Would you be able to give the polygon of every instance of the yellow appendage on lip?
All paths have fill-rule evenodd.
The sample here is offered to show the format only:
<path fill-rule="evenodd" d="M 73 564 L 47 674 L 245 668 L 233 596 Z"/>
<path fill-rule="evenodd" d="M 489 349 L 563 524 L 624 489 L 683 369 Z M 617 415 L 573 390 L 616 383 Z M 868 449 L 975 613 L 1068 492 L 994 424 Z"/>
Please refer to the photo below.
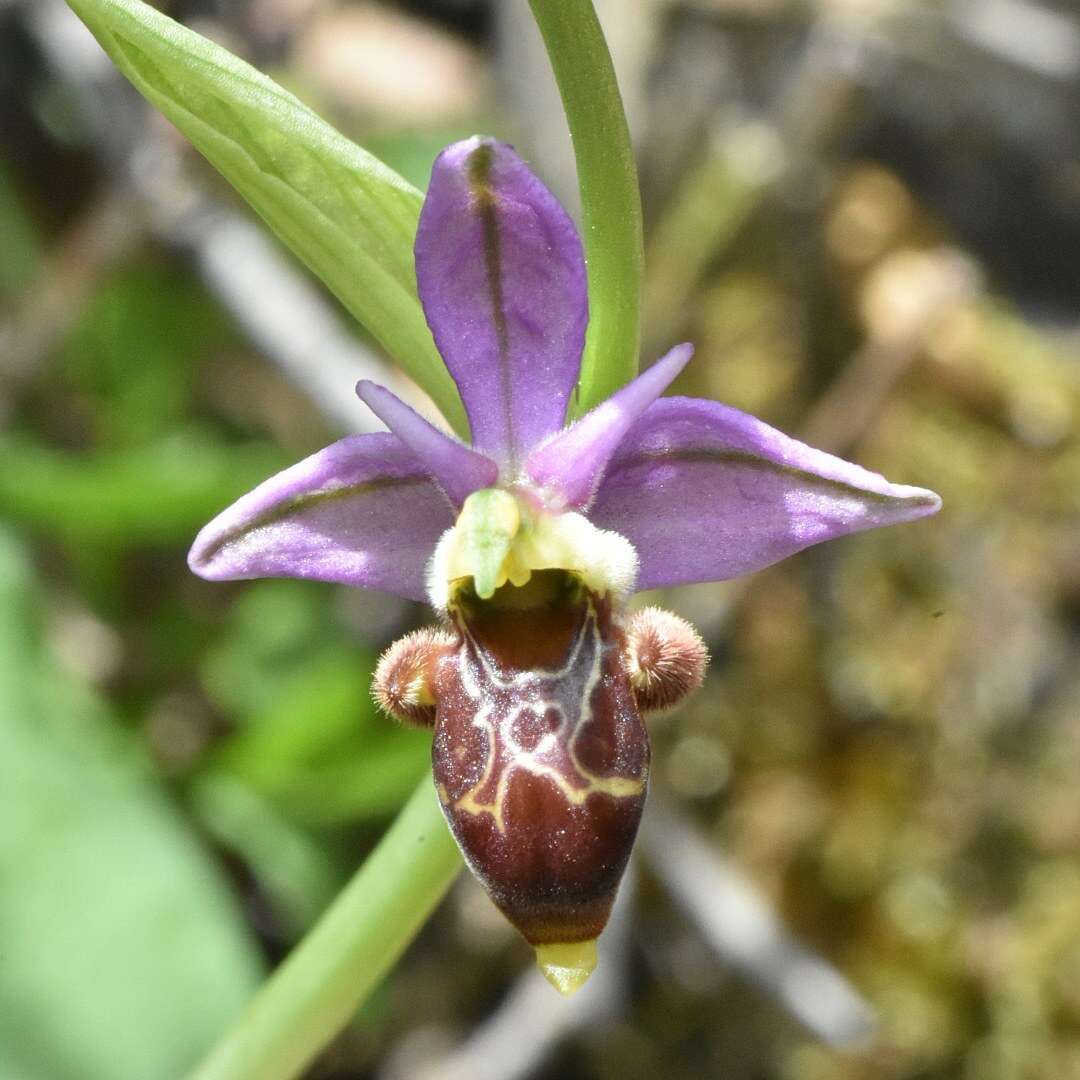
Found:
<path fill-rule="evenodd" d="M 595 968 L 598 958 L 596 938 L 583 942 L 540 945 L 535 948 L 537 964 L 549 983 L 562 994 L 569 997 L 581 989 Z"/>

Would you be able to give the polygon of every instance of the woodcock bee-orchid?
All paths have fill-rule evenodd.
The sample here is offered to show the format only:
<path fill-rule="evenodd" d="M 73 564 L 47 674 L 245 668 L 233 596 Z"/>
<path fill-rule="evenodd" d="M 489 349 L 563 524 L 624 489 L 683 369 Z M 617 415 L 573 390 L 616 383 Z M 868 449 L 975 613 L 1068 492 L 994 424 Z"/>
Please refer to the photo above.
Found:
<path fill-rule="evenodd" d="M 744 413 L 709 400 L 661 396 L 692 356 L 682 344 L 570 426 L 564 427 L 579 371 L 588 318 L 586 274 L 580 239 L 567 213 L 512 149 L 489 139 L 472 138 L 448 147 L 436 160 L 414 244 L 418 292 L 436 344 L 457 387 L 471 428 L 471 446 L 445 434 L 381 386 L 364 381 L 357 392 L 391 432 L 347 437 L 261 484 L 203 528 L 188 558 L 193 571 L 211 580 L 283 576 L 334 581 L 430 602 L 443 621 L 390 647 L 376 672 L 375 694 L 393 715 L 433 727 L 433 776 L 447 820 L 467 862 L 490 896 L 532 945 L 552 984 L 569 993 L 586 979 L 644 808 L 650 757 L 642 714 L 675 704 L 701 680 L 706 654 L 695 632 L 679 618 L 650 608 L 632 615 L 627 603 L 636 590 L 727 579 L 757 570 L 821 540 L 932 515 L 941 502 L 930 490 L 903 486 L 792 439 Z"/>

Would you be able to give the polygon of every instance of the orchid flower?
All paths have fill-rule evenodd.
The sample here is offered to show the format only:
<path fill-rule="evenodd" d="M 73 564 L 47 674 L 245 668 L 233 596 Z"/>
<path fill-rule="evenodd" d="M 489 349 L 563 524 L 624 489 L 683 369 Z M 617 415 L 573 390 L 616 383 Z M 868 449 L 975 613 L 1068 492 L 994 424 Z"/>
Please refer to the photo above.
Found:
<path fill-rule="evenodd" d="M 476 137 L 444 149 L 435 163 L 414 246 L 418 290 L 435 342 L 460 392 L 473 437 L 469 446 L 429 423 L 385 388 L 363 380 L 356 392 L 390 432 L 346 437 L 260 485 L 201 530 L 189 557 L 193 571 L 211 580 L 282 576 L 333 581 L 427 601 L 443 616 L 440 626 L 410 635 L 389 649 L 376 670 L 375 695 L 394 716 L 433 728 L 433 768 L 439 799 L 465 859 L 497 905 L 533 945 L 545 974 L 564 993 L 577 989 L 595 964 L 595 941 L 607 920 L 644 806 L 650 752 L 642 714 L 675 704 L 702 680 L 705 646 L 685 621 L 653 608 L 629 616 L 627 601 L 636 590 L 728 579 L 758 570 L 822 540 L 934 514 L 941 502 L 930 490 L 903 486 L 788 437 L 750 416 L 710 400 L 660 396 L 691 358 L 692 346 L 680 345 L 569 427 L 564 426 L 578 377 L 588 316 L 586 270 L 579 236 L 567 213 L 510 147 Z"/>

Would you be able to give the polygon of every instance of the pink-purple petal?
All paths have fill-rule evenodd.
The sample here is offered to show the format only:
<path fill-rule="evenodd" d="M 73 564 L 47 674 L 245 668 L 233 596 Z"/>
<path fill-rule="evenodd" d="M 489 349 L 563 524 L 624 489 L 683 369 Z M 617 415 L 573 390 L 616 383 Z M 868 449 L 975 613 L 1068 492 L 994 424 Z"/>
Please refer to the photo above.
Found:
<path fill-rule="evenodd" d="M 940 509 L 940 497 L 925 489 L 892 484 L 879 475 L 801 443 L 746 414 L 711 401 L 687 398 L 666 398 L 652 404 L 631 429 L 611 462 L 588 516 L 597 526 L 621 533 L 634 544 L 640 559 L 639 588 L 729 579 L 761 569 L 811 545 L 846 534 L 919 519 Z"/>
<path fill-rule="evenodd" d="M 635 379 L 568 428 L 552 437 L 532 452 L 526 463 L 526 472 L 533 485 L 540 491 L 550 508 L 556 510 L 585 508 L 593 498 L 609 461 L 633 424 L 665 390 L 686 365 L 694 353 L 691 343 L 677 346 Z"/>
<path fill-rule="evenodd" d="M 509 146 L 476 136 L 448 147 L 436 160 L 420 219 L 415 248 L 418 290 L 434 339 L 459 389 L 470 423 L 473 447 L 493 457 L 509 473 L 515 471 L 530 448 L 561 427 L 579 371 L 587 318 L 587 282 L 582 248 L 574 224 L 558 202 Z"/>
<path fill-rule="evenodd" d="M 284 577 L 315 579 L 378 589 L 411 599 L 425 599 L 425 566 L 442 532 L 454 523 L 451 504 L 415 455 L 393 434 L 371 434 L 344 438 L 264 482 L 219 515 L 199 533 L 188 557 L 192 571 L 209 580 Z"/>
<path fill-rule="evenodd" d="M 468 496 L 477 490 L 493 486 L 498 481 L 498 468 L 491 459 L 470 449 L 457 440 L 436 428 L 387 389 L 369 380 L 361 380 L 356 387 L 357 395 L 419 459 L 455 505 L 460 507 Z"/>

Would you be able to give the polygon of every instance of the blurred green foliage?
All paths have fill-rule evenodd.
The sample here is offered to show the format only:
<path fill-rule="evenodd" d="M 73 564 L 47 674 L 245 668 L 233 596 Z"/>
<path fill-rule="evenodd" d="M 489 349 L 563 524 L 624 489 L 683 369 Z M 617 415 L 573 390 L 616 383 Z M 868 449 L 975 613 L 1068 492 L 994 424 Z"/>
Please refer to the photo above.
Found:
<path fill-rule="evenodd" d="M 5 255 L 0 261 L 0 300 L 6 300 L 15 295 L 31 281 L 38 267 L 41 255 L 36 234 L 29 217 L 24 211 L 7 171 L 0 161 L 0 249 Z"/>
<path fill-rule="evenodd" d="M 0 833 L 0 925 L 3 937 L 0 970 L 0 1072 L 1 1076 L 123 1080 L 172 1080 L 193 1064 L 207 1043 L 226 1026 L 258 984 L 263 966 L 236 904 L 140 748 L 96 692 L 60 668 L 47 649 L 41 627 L 41 590 L 16 539 L 0 531 Z"/>
<path fill-rule="evenodd" d="M 217 750 L 215 767 L 239 778 L 299 822 L 314 825 L 331 825 L 389 815 L 400 806 L 428 766 L 430 739 L 424 732 L 396 730 L 377 712 L 370 696 L 370 673 L 376 659 L 335 624 L 320 590 L 295 581 L 254 585 L 234 607 L 223 632 L 205 654 L 200 675 L 212 701 L 241 725 Z"/>

